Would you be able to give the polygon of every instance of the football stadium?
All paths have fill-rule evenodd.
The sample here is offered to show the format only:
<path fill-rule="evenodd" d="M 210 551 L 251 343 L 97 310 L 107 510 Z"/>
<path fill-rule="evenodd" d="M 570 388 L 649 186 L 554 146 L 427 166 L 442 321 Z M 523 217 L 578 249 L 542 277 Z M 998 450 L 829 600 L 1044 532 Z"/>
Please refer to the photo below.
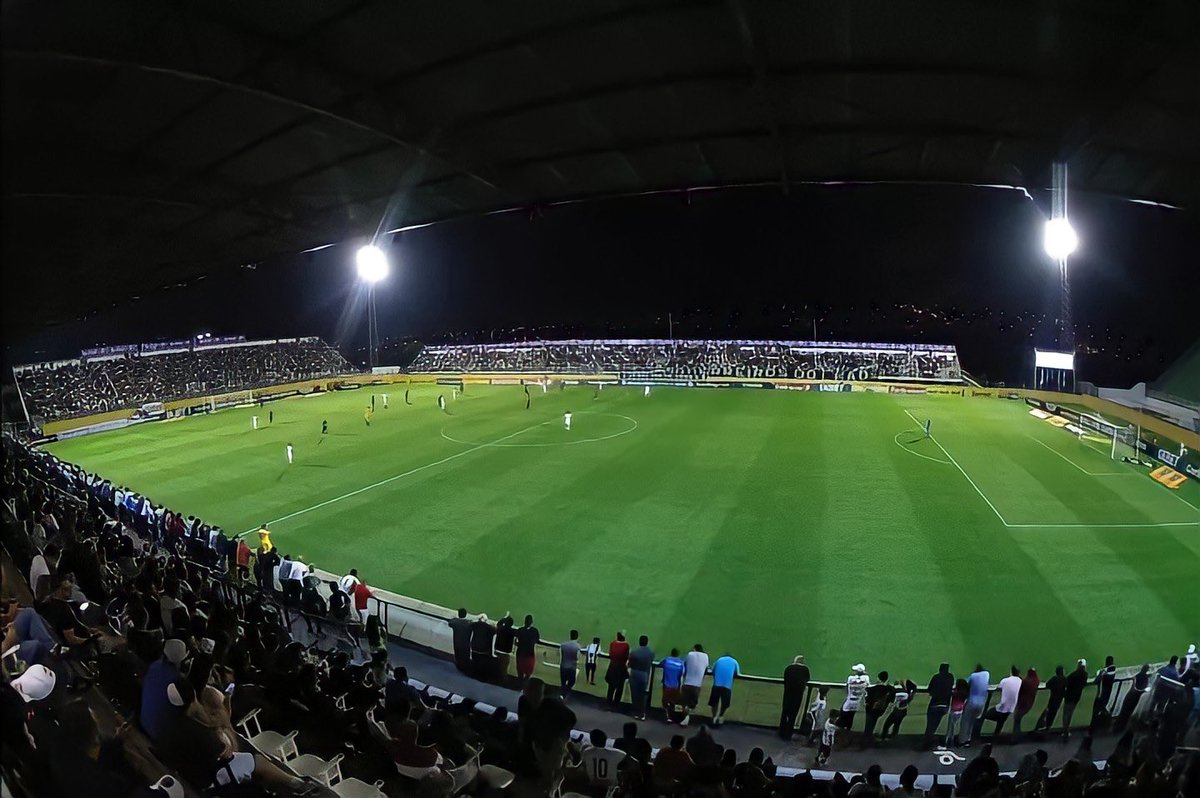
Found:
<path fill-rule="evenodd" d="M 3 533 L 5 795 L 20 796 L 743 796 L 1200 795 L 1200 293 L 1195 156 L 1200 8 L 1165 2 L 1128 30 L 1117 7 L 956 8 L 938 24 L 866 2 L 843 11 L 751 5 L 607 3 L 603 9 L 468 2 L 425 11 L 382 2 L 161 8 L 126 1 L 5 7 L 5 323 Z M 826 56 L 802 55 L 818 28 L 840 43 Z"/>

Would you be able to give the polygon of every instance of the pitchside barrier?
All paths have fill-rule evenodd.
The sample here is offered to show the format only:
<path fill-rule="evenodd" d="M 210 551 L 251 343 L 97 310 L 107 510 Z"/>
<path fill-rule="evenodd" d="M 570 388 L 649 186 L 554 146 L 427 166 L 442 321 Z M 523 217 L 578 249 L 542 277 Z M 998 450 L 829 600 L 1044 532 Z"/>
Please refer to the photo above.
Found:
<path fill-rule="evenodd" d="M 403 644 L 414 646 L 440 657 L 453 658 L 452 634 L 447 622 L 458 614 L 448 608 L 373 588 L 374 610 L 391 638 Z M 726 720 L 759 726 L 778 727 L 783 694 L 782 678 L 744 674 L 736 680 Z M 560 683 L 558 643 L 543 639 L 539 644 L 535 672 L 552 690 Z M 924 687 L 920 687 L 899 730 L 903 734 L 924 734 L 929 696 Z M 845 683 L 814 680 L 809 683 L 798 722 L 802 722 L 820 687 L 829 687 L 829 708 L 840 708 L 845 696 Z M 606 699 L 607 685 L 604 678 L 608 657 L 602 652 L 594 686 L 586 684 L 581 660 L 574 690 L 601 700 Z M 1133 668 L 1118 675 L 1107 708 L 1114 717 L 1120 711 L 1137 669 Z M 1075 712 L 1071 729 L 1086 729 L 1091 719 L 1095 688 L 1090 686 Z M 652 712 L 661 709 L 661 669 L 655 664 L 651 674 L 648 706 Z M 1039 690 L 1035 705 L 1023 722 L 1023 730 L 1031 730 L 1048 702 L 1048 692 L 1043 688 Z M 707 704 L 712 677 L 706 677 L 700 704 L 694 712 L 700 719 L 711 716 Z M 315 570 L 323 582 L 339 579 L 337 574 Z M 516 679 L 515 658 L 510 658 L 505 675 Z M 627 684 L 622 701 L 627 708 L 632 698 Z M 989 691 L 988 706 L 994 701 L 998 688 L 994 687 Z M 984 734 L 990 734 L 992 725 L 990 721 L 984 725 Z M 656 649 L 656 655 L 663 658 L 668 652 Z M 1054 728 L 1061 729 L 1061 712 Z M 899 676 L 916 680 L 914 673 Z M 945 724 L 940 725 L 944 736 Z"/>

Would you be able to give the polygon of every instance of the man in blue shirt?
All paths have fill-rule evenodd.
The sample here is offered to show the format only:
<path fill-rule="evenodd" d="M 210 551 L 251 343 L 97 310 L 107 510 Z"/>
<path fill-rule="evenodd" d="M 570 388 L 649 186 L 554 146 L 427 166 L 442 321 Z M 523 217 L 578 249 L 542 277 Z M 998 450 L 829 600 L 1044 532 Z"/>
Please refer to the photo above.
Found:
<path fill-rule="evenodd" d="M 709 704 L 713 714 L 713 725 L 719 725 L 723 724 L 723 718 L 730 705 L 733 684 L 735 676 L 740 675 L 740 667 L 738 662 L 726 652 L 713 664 L 713 687 L 710 695 Z"/>
<path fill-rule="evenodd" d="M 142 729 L 152 741 L 157 741 L 166 731 L 168 727 L 182 717 L 182 711 L 171 703 L 168 696 L 168 686 L 184 681 L 179 668 L 187 655 L 186 645 L 179 639 L 169 639 L 164 643 L 163 656 L 150 665 L 143 680 L 139 721 Z"/>
<path fill-rule="evenodd" d="M 962 747 L 969 747 L 976 726 L 980 721 L 987 700 L 990 677 L 990 673 L 983 668 L 982 664 L 977 664 L 974 671 L 968 679 L 968 696 L 964 709 L 959 732 L 959 742 Z"/>
<path fill-rule="evenodd" d="M 668 656 L 659 663 L 662 671 L 662 702 L 669 723 L 678 723 L 677 708 L 680 702 L 680 691 L 684 670 L 684 662 L 679 656 L 678 648 L 673 648 Z"/>

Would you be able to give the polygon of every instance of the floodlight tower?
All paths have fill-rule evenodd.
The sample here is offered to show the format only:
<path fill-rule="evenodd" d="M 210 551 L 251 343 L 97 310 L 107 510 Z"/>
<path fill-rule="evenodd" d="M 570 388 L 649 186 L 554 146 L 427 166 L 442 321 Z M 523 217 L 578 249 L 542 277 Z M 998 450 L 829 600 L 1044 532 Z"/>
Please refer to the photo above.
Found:
<path fill-rule="evenodd" d="M 357 272 L 361 281 L 366 285 L 368 294 L 368 333 L 369 343 L 368 366 L 373 369 L 378 365 L 378 347 L 379 341 L 375 297 L 375 285 L 388 276 L 390 268 L 386 253 L 373 243 L 364 246 L 357 250 L 356 255 Z"/>
<path fill-rule="evenodd" d="M 1044 236 L 1044 247 L 1047 254 L 1057 262 L 1060 271 L 1061 303 L 1060 319 L 1063 326 L 1063 332 L 1059 342 L 1059 349 L 1066 351 L 1074 350 L 1073 327 L 1069 280 L 1067 266 L 1068 258 L 1078 247 L 1078 236 L 1069 221 L 1067 210 L 1067 166 L 1065 162 L 1056 162 L 1052 165 L 1051 218 L 1045 223 Z"/>

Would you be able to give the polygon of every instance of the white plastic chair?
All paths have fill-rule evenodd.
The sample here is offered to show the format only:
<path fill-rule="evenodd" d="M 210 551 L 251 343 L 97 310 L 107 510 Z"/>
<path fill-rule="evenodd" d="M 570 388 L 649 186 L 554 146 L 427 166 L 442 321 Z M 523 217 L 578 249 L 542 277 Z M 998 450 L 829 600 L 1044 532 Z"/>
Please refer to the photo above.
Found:
<path fill-rule="evenodd" d="M 329 787 L 341 780 L 340 763 L 343 758 L 343 754 L 338 754 L 332 760 L 327 761 L 313 754 L 303 754 L 288 762 L 288 766 L 298 775 L 311 777 Z"/>
<path fill-rule="evenodd" d="M 294 730 L 285 735 L 275 731 L 262 729 L 259 717 L 260 709 L 256 708 L 239 721 L 238 725 L 252 746 L 264 754 L 271 756 L 284 761 L 289 761 L 299 756 L 299 752 L 295 741 L 298 731 Z"/>
<path fill-rule="evenodd" d="M 455 795 L 460 792 L 478 776 L 480 769 L 480 751 L 467 747 L 470 754 L 465 763 L 447 771 L 452 779 L 452 790 Z"/>
<path fill-rule="evenodd" d="M 388 798 L 382 790 L 384 782 L 380 780 L 369 784 L 353 777 L 347 777 L 330 788 L 341 798 Z"/>

